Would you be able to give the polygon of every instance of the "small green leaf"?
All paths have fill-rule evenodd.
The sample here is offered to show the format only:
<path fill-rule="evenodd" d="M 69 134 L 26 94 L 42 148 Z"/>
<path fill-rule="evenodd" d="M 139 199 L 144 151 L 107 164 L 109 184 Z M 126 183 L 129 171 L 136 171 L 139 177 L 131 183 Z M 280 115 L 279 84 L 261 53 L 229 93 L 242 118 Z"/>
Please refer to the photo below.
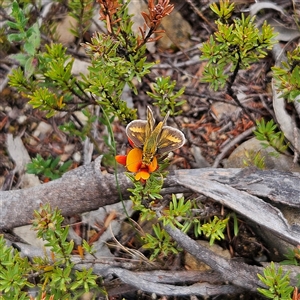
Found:
<path fill-rule="evenodd" d="M 9 42 L 20 42 L 24 41 L 25 37 L 26 39 L 26 33 L 24 32 L 20 32 L 22 33 L 17 33 L 9 34 L 7 38 Z"/>

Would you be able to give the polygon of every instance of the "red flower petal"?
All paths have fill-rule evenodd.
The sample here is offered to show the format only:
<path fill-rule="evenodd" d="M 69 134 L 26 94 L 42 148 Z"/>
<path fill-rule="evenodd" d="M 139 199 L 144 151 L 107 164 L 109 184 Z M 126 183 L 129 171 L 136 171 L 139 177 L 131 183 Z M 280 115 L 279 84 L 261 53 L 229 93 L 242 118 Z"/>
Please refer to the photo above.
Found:
<path fill-rule="evenodd" d="M 129 144 L 132 145 L 130 146 L 134 148 L 135 146 L 133 142 L 130 138 L 128 138 Z"/>
<path fill-rule="evenodd" d="M 126 164 L 127 156 L 125 155 L 116 155 L 115 158 L 117 162 L 125 166 L 126 166 Z"/>

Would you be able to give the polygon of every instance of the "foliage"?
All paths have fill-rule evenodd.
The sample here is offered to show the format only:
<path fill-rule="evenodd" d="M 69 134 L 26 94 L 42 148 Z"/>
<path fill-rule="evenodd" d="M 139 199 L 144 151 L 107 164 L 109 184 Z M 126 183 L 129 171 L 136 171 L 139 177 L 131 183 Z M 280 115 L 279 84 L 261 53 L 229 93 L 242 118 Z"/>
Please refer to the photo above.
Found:
<path fill-rule="evenodd" d="M 215 90 L 227 84 L 229 93 L 237 102 L 242 107 L 238 100 L 234 96 L 231 87 L 240 69 L 247 68 L 253 63 L 266 56 L 266 50 L 271 49 L 273 42 L 274 35 L 271 27 L 265 22 L 260 30 L 255 26 L 254 17 L 245 17 L 243 13 L 240 18 L 232 18 L 234 4 L 230 4 L 228 0 L 220 1 L 220 7 L 215 3 L 211 4 L 211 9 L 216 13 L 219 19 L 216 22 L 218 29 L 202 47 L 202 59 L 208 60 L 208 64 L 205 68 L 203 81 L 209 82 Z M 204 224 L 201 224 L 200 220 L 193 215 L 192 207 L 192 203 L 181 198 L 177 201 L 176 197 L 173 195 L 169 207 L 164 210 L 160 219 L 164 225 L 172 224 L 186 232 L 193 226 L 196 237 L 202 234 L 210 238 L 211 245 L 217 239 L 224 238 L 223 232 L 227 225 L 229 218 L 221 220 L 215 215 L 212 220 L 208 218 Z M 157 80 L 153 87 L 153 92 L 148 93 L 162 109 L 169 109 L 173 112 L 176 105 L 176 99 L 184 90 L 180 90 L 177 94 L 173 94 L 175 82 L 171 83 L 169 78 L 163 78 Z M 136 188 L 130 190 L 133 194 L 132 198 L 135 204 L 138 204 L 144 218 L 149 218 L 153 216 L 148 207 L 143 210 L 144 193 L 146 188 L 146 199 L 149 199 L 148 190 L 150 181 L 145 184 L 138 182 L 134 182 L 134 177 L 130 176 Z M 158 195 L 157 199 L 160 199 L 159 193 L 162 186 L 162 181 L 157 182 L 152 178 L 159 178 L 159 175 L 152 173 L 150 177 L 152 186 L 151 189 Z M 263 166 L 263 161 L 258 155 L 253 162 Z M 231 74 L 226 72 L 229 65 Z M 146 245 L 153 245 L 153 240 Z M 158 255 L 158 251 L 154 248 L 155 254 Z"/>
<path fill-rule="evenodd" d="M 240 69 L 248 69 L 250 65 L 265 57 L 267 53 L 266 51 L 273 47 L 275 35 L 272 28 L 265 21 L 259 30 L 255 25 L 255 17 L 241 15 L 241 18 L 232 18 L 235 5 L 227 0 L 221 0 L 219 5 L 215 2 L 210 6 L 213 12 L 218 16 L 217 25 L 217 32 L 202 46 L 202 59 L 206 59 L 208 62 L 205 68 L 203 81 L 209 83 L 214 90 L 225 87 L 226 85 L 228 93 L 233 99 L 244 111 L 253 122 L 255 121 L 247 109 L 241 104 L 233 91 L 232 86 Z M 299 94 L 299 69 L 297 65 L 299 58 L 299 47 L 292 52 L 288 54 L 288 62 L 282 62 L 283 67 L 274 67 L 273 70 L 277 86 L 286 98 L 293 101 Z M 266 123 L 263 119 L 260 121 L 256 121 L 257 128 L 254 134 L 258 140 L 263 141 L 262 145 L 266 148 L 271 145 L 276 151 L 269 154 L 276 156 L 280 153 L 284 154 L 289 146 L 284 140 L 285 138 L 283 133 L 277 130 L 277 126 L 273 120 Z M 264 168 L 264 159 L 259 152 L 257 153 L 246 153 L 247 158 L 244 162 L 245 166 L 254 165 L 260 168 Z"/>
<path fill-rule="evenodd" d="M 26 299 L 26 293 L 21 291 L 26 287 L 33 287 L 34 285 L 26 278 L 30 271 L 30 264 L 27 258 L 21 258 L 18 251 L 11 247 L 7 247 L 4 239 L 3 235 L 0 235 L 0 279 L 0 293 L 1 299 Z"/>
<path fill-rule="evenodd" d="M 10 85 L 16 88 L 27 96 L 29 102 L 33 107 L 47 112 L 47 117 L 53 116 L 59 111 L 65 111 L 72 112 L 83 108 L 94 102 L 84 93 L 85 86 L 83 82 L 74 77 L 71 72 L 74 61 L 71 56 L 66 54 L 67 49 L 60 44 L 52 44 L 50 46 L 45 44 L 45 51 L 38 53 L 36 58 L 38 66 L 35 70 L 34 75 L 40 79 L 38 80 L 31 76 L 27 78 L 24 76 L 23 71 L 19 68 L 13 71 L 10 77 Z"/>
<path fill-rule="evenodd" d="M 249 151 L 245 150 L 245 159 L 243 159 L 243 163 L 245 167 L 249 167 L 254 166 L 260 169 L 265 169 L 265 156 L 262 156 L 260 151 L 255 152 L 252 150 Z"/>
<path fill-rule="evenodd" d="M 287 52 L 287 61 L 282 61 L 282 66 L 278 66 L 272 67 L 274 79 L 275 79 L 275 84 L 280 92 L 282 97 L 286 99 L 291 102 L 297 100 L 299 101 L 300 89 L 300 68 L 299 64 L 300 50 L 299 46 L 291 52 Z"/>
<path fill-rule="evenodd" d="M 55 158 L 51 157 L 46 158 L 48 159 L 43 159 L 42 155 L 37 154 L 36 158 L 32 159 L 32 162 L 27 164 L 27 173 L 32 174 L 38 175 L 42 175 L 47 178 L 49 178 L 52 180 L 59 178 L 68 170 L 72 163 L 72 161 L 71 160 L 64 163 L 59 166 L 60 161 L 60 157 Z"/>
<path fill-rule="evenodd" d="M 212 245 L 216 239 L 219 240 L 224 239 L 224 235 L 223 232 L 225 229 L 229 220 L 229 218 L 228 218 L 221 220 L 216 216 L 214 216 L 213 220 L 202 225 L 201 228 L 206 237 L 210 237 L 210 245 Z"/>
<path fill-rule="evenodd" d="M 130 174 L 131 173 L 126 173 L 129 178 L 132 182 L 135 187 L 128 189 L 132 194 L 130 198 L 133 202 L 135 210 L 139 210 L 142 214 L 141 216 L 142 220 L 145 219 L 149 220 L 156 216 L 155 214 L 149 207 L 152 201 L 163 199 L 160 193 L 161 191 L 164 179 L 168 173 L 163 170 L 166 165 L 161 165 L 158 171 L 150 174 L 150 178 L 145 182 L 137 181 L 134 179 L 134 175 Z"/>
<path fill-rule="evenodd" d="M 149 13 L 142 13 L 145 23 L 140 29 L 140 36 L 135 35 L 132 31 L 132 21 L 127 9 L 127 4 L 122 4 L 118 1 L 108 1 L 98 0 L 100 7 L 100 19 L 106 23 L 107 33 L 96 32 L 91 38 L 90 43 L 82 44 L 91 63 L 87 73 L 75 76 L 72 71 L 75 60 L 66 47 L 58 43 L 49 36 L 45 39 L 44 35 L 49 34 L 49 30 L 39 24 L 38 20 L 30 16 L 31 4 L 25 2 L 20 5 L 15 1 L 11 2 L 12 10 L 12 20 L 7 23 L 9 29 L 14 31 L 8 33 L 8 40 L 12 43 L 19 43 L 21 52 L 13 57 L 20 63 L 20 67 L 12 71 L 9 80 L 10 85 L 15 88 L 27 98 L 34 109 L 45 111 L 48 118 L 55 116 L 59 112 L 65 112 L 74 117 L 72 121 L 67 122 L 59 128 L 69 134 L 80 137 L 83 141 L 87 136 L 92 140 L 90 132 L 95 121 L 107 126 L 109 134 L 105 139 L 106 144 L 112 153 L 115 148 L 111 126 L 112 120 L 117 117 L 122 121 L 127 123 L 137 118 L 135 110 L 128 108 L 126 102 L 122 100 L 122 94 L 126 84 L 134 93 L 138 93 L 134 82 L 140 82 L 145 75 L 149 73 L 153 63 L 146 62 L 146 43 L 155 41 L 162 37 L 163 31 L 158 29 L 163 18 L 171 13 L 174 7 L 167 1 L 160 1 L 157 5 L 154 0 L 149 0 L 148 5 Z M 145 184 L 136 183 L 132 192 L 135 208 L 147 212 L 147 218 L 155 215 L 148 210 L 149 202 L 163 198 L 160 194 L 164 178 L 166 174 L 163 170 L 168 163 L 162 163 L 158 172 L 152 174 Z M 170 109 L 170 114 L 175 116 L 181 113 L 180 106 L 185 102 L 177 99 L 183 94 L 184 89 L 174 92 L 176 82 L 166 78 L 158 78 L 154 85 L 153 92 L 148 94 L 162 107 L 163 113 Z M 69 5 L 69 14 L 78 21 L 79 26 L 71 30 L 80 42 L 91 20 L 92 10 L 90 0 L 70 0 Z M 37 156 L 28 167 L 28 172 L 46 176 L 52 179 L 58 178 L 68 167 L 70 163 L 66 163 L 58 167 L 59 159 L 48 158 L 44 160 L 41 156 Z M 76 118 L 75 111 L 80 111 L 86 116 L 87 120 L 84 125 Z M 101 106 L 102 117 L 96 117 L 90 107 Z M 70 267 L 61 276 L 60 284 L 64 286 Z M 157 37 L 152 37 L 155 32 Z"/>
<path fill-rule="evenodd" d="M 192 207 L 192 204 L 190 200 L 186 201 L 185 201 L 184 197 L 180 197 L 178 200 L 174 194 L 173 194 L 168 209 L 163 212 L 163 216 L 160 219 L 162 222 L 164 226 L 169 225 L 175 225 L 179 228 L 184 232 L 187 232 L 191 225 L 191 222 L 186 222 L 184 225 L 181 223 L 184 218 L 188 219 L 189 213 Z"/>
<path fill-rule="evenodd" d="M 156 224 L 152 226 L 154 233 L 154 235 L 149 234 L 147 233 L 142 239 L 144 242 L 143 248 L 148 249 L 150 249 L 152 252 L 150 259 L 151 261 L 159 255 L 168 256 L 170 253 L 177 254 L 180 249 L 179 250 L 177 246 L 176 248 L 175 242 L 171 240 L 171 238 L 167 232 L 162 228 L 161 228 L 160 224 Z"/>
<path fill-rule="evenodd" d="M 27 97 L 33 108 L 45 111 L 47 117 L 53 117 L 59 112 L 66 112 L 74 117 L 74 111 L 82 111 L 87 118 L 86 124 L 71 122 L 64 124 L 61 129 L 84 140 L 89 135 L 94 122 L 99 122 L 109 128 L 109 135 L 105 141 L 111 152 L 115 147 L 111 127 L 111 123 L 115 117 L 126 123 L 136 119 L 136 111 L 127 107 L 121 96 L 126 85 L 135 93 L 138 93 L 134 82 L 139 82 L 147 75 L 154 64 L 146 61 L 146 43 L 158 40 L 163 32 L 158 29 L 162 19 L 171 13 L 174 7 L 168 0 L 160 1 L 156 6 L 153 0 L 148 1 L 149 12 L 142 13 L 145 23 L 140 29 L 140 35 L 136 36 L 132 31 L 132 21 L 127 9 L 127 4 L 111 0 L 98 0 L 100 7 L 100 19 L 106 23 L 107 33 L 96 32 L 92 37 L 90 43 L 82 44 L 91 63 L 87 73 L 75 76 L 72 71 L 75 60 L 66 47 L 48 38 L 44 38 L 44 28 L 31 16 L 29 8 L 34 5 L 24 2 L 21 8 L 16 1 L 12 2 L 12 19 L 6 23 L 10 29 L 7 40 L 20 46 L 21 53 L 13 56 L 20 64 L 20 68 L 14 70 L 10 76 L 10 85 Z M 215 2 L 210 6 L 219 18 L 216 22 L 218 30 L 202 47 L 202 59 L 207 59 L 208 63 L 204 73 L 204 81 L 209 82 L 214 89 L 227 85 L 231 87 L 239 70 L 248 67 L 266 55 L 266 50 L 271 48 L 274 35 L 270 26 L 264 23 L 260 31 L 254 26 L 254 17 L 246 17 L 242 14 L 240 19 L 232 17 L 234 5 L 225 0 L 218 6 Z M 53 254 L 54 260 L 44 259 L 35 259 L 29 269 L 35 268 L 40 281 L 41 292 L 45 292 L 63 299 L 79 294 L 83 291 L 96 287 L 97 279 L 90 270 L 74 271 L 71 255 L 73 243 L 67 241 L 68 227 L 61 227 L 62 217 L 56 209 L 53 213 L 49 207 L 45 207 L 35 214 L 36 220 L 33 224 L 41 238 L 45 239 Z M 209 238 L 211 244 L 216 240 L 224 238 L 223 232 L 227 225 L 229 218 L 219 219 L 216 215 L 203 218 L 199 215 L 200 206 L 193 200 L 178 199 L 173 194 L 169 207 L 163 210 L 160 220 L 163 225 L 176 226 L 186 233 L 192 228 L 196 237 L 202 234 Z M 150 178 L 143 182 L 135 180 L 133 174 L 127 174 L 134 186 L 130 190 L 135 209 L 139 210 L 143 219 L 155 218 L 155 202 L 162 199 L 161 190 L 167 174 L 164 170 L 169 163 L 161 160 L 158 170 L 150 174 Z M 181 114 L 183 88 L 176 92 L 176 82 L 167 77 L 159 77 L 148 94 L 165 114 L 169 110 L 172 117 Z M 72 0 L 68 2 L 69 14 L 77 20 L 79 25 L 71 30 L 78 39 L 77 50 L 89 25 L 93 11 L 91 6 L 93 2 L 89 0 Z M 153 251 L 151 258 L 177 252 L 179 250 L 164 230 L 157 223 L 154 227 L 155 236 L 147 235 L 143 238 L 145 243 L 144 247 Z M 67 163 L 58 168 L 58 158 L 44 160 L 39 156 L 28 167 L 28 171 L 54 178 L 67 169 Z M 96 117 L 90 109 L 91 106 L 100 106 L 103 117 Z M 30 263 L 22 260 L 22 265 L 15 268 L 24 270 L 24 279 L 29 273 L 27 267 Z M 21 294 L 24 287 L 31 284 L 26 278 L 25 282 L 17 282 Z M 275 133 L 271 131 L 266 137 L 273 142 Z M 18 257 L 8 264 L 15 266 Z M 277 135 L 277 140 L 282 141 L 282 135 Z M 11 282 L 12 278 L 5 274 L 6 278 Z M 226 71 L 229 65 L 230 74 Z M 153 38 L 153 33 L 159 34 Z M 4 289 L 8 289 L 8 282 Z"/>
<path fill-rule="evenodd" d="M 68 2 L 69 8 L 69 15 L 71 16 L 77 21 L 76 26 L 72 26 L 75 28 L 72 28 L 71 33 L 78 38 L 79 38 L 78 45 L 80 44 L 80 43 L 83 39 L 84 34 L 86 33 L 89 28 L 91 24 L 94 12 L 94 2 L 91 0 L 72 0 Z"/>
<path fill-rule="evenodd" d="M 48 118 L 55 116 L 59 112 L 67 112 L 71 117 L 60 129 L 83 140 L 88 136 L 93 143 L 96 149 L 101 152 L 91 133 L 91 129 L 94 124 L 99 122 L 108 128 L 109 135 L 103 138 L 110 152 L 104 155 L 104 162 L 112 164 L 115 150 L 111 128 L 111 124 L 116 116 L 120 121 L 128 123 L 136 118 L 135 110 L 128 108 L 126 102 L 122 100 L 122 94 L 126 84 L 134 93 L 138 93 L 134 82 L 140 82 L 154 64 L 146 61 L 146 43 L 155 41 L 162 37 L 163 30 L 157 30 L 163 18 L 171 13 L 174 7 L 166 1 L 155 4 L 153 0 L 148 2 L 149 13 L 141 12 L 145 22 L 140 29 L 140 35 L 134 34 L 132 30 L 132 21 L 127 9 L 127 4 L 122 4 L 118 1 L 98 1 L 100 5 L 100 19 L 106 23 L 107 33 L 96 32 L 91 38 L 91 43 L 79 44 L 92 19 L 94 3 L 90 0 L 72 0 L 68 2 L 69 15 L 77 21 L 78 25 L 70 31 L 78 38 L 77 51 L 79 46 L 83 46 L 90 61 L 90 66 L 87 73 L 75 76 L 72 72 L 75 60 L 66 47 L 56 42 L 49 32 L 53 26 L 43 26 L 31 15 L 38 15 L 38 9 L 33 13 L 33 9 L 38 8 L 38 4 L 34 5 L 26 2 L 19 5 L 17 1 L 11 1 L 12 13 L 11 18 L 6 23 L 9 29 L 7 33 L 9 42 L 20 44 L 21 52 L 12 57 L 19 62 L 21 67 L 13 70 L 9 78 L 9 84 L 27 97 L 33 108 L 45 111 Z M 178 111 L 182 102 L 175 99 L 183 93 L 183 89 L 174 94 L 173 90 L 175 83 L 169 84 L 169 79 L 158 78 L 158 82 L 168 83 L 158 87 L 161 96 L 165 95 L 165 103 L 172 109 L 171 113 L 175 115 L 175 105 Z M 81 111 L 87 117 L 87 121 L 84 125 L 76 118 L 75 111 Z M 96 117 L 92 107 L 101 106 L 102 117 Z M 153 33 L 156 33 L 156 37 L 152 37 Z"/>
<path fill-rule="evenodd" d="M 145 50 L 146 50 L 145 46 L 140 48 L 136 53 L 134 49 L 135 48 L 123 49 L 125 41 L 115 41 L 113 37 L 104 35 L 97 33 L 92 38 L 91 44 L 86 43 L 85 48 L 87 52 L 91 57 L 92 61 L 91 60 L 92 65 L 89 69 L 88 75 L 83 77 L 86 85 L 86 91 L 97 96 L 96 103 L 106 108 L 107 113 L 113 113 L 121 120 L 128 122 L 136 118 L 135 112 L 128 109 L 125 101 L 120 101 L 122 93 L 126 83 L 136 94 L 136 88 L 133 84 L 133 79 L 135 78 L 139 81 L 148 73 L 150 68 L 154 64 L 146 62 Z M 131 45 L 134 41 L 126 41 Z M 126 56 L 119 55 L 124 52 Z M 134 40 L 136 48 L 136 40 Z"/>
<path fill-rule="evenodd" d="M 215 239 L 220 240 L 225 238 L 223 232 L 226 227 L 230 217 L 228 217 L 222 220 L 215 216 L 212 221 L 210 218 L 205 219 L 205 222 L 201 225 L 200 219 L 198 213 L 199 207 L 195 200 L 191 201 L 192 200 L 185 201 L 184 196 L 177 199 L 175 195 L 172 195 L 172 200 L 169 205 L 168 209 L 163 211 L 163 215 L 160 219 L 164 225 L 170 224 L 174 225 L 186 233 L 190 228 L 194 228 L 194 233 L 196 237 L 197 237 L 203 234 L 208 238 L 210 238 L 210 242 L 211 246 L 214 243 Z"/>
<path fill-rule="evenodd" d="M 265 122 L 262 118 L 260 122 L 258 119 L 256 123 L 257 127 L 254 133 L 255 135 L 258 140 L 263 141 L 261 144 L 264 148 L 266 148 L 270 146 L 274 148 L 277 152 L 271 152 L 270 155 L 277 156 L 281 153 L 284 154 L 287 149 L 289 145 L 290 144 L 285 144 L 285 138 L 283 132 L 279 131 L 277 131 L 277 125 L 273 122 L 275 121 L 271 120 L 266 123 Z"/>
<path fill-rule="evenodd" d="M 74 59 L 71 55 L 67 55 L 67 48 L 59 44 L 44 45 L 45 40 L 41 42 L 42 33 L 37 21 L 27 30 L 29 17 L 25 13 L 30 4 L 25 4 L 21 9 L 15 0 L 12 4 L 13 10 L 12 16 L 15 20 L 6 23 L 16 32 L 8 34 L 8 39 L 12 42 L 20 42 L 22 52 L 15 57 L 25 68 L 25 72 L 21 69 L 14 70 L 10 77 L 10 85 L 16 88 L 30 99 L 30 103 L 35 108 L 47 111 L 47 117 L 53 116 L 59 111 L 73 112 L 89 105 L 100 105 L 109 116 L 114 115 L 124 122 L 128 122 L 136 118 L 135 111 L 127 107 L 126 102 L 121 100 L 121 95 L 126 84 L 136 93 L 136 88 L 133 82 L 134 77 L 138 82 L 148 73 L 153 64 L 146 62 L 146 43 L 157 40 L 161 37 L 151 38 L 152 33 L 161 33 L 157 29 L 163 17 L 167 15 L 174 9 L 167 1 L 160 5 L 160 9 L 156 11 L 153 0 L 149 0 L 149 8 L 153 9 L 149 14 L 143 13 L 145 23 L 141 32 L 142 36 L 133 35 L 131 16 L 128 15 L 127 5 L 122 5 L 116 1 L 99 1 L 101 7 L 100 18 L 105 21 L 108 29 L 107 33 L 96 33 L 92 38 L 90 43 L 82 44 L 91 60 L 91 65 L 86 75 L 81 74 L 76 77 L 72 74 Z M 86 30 L 92 13 L 90 1 L 73 0 L 70 4 L 70 13 L 80 24 L 78 28 L 71 30 L 75 35 L 81 37 Z M 166 94 L 170 91 L 166 89 Z M 153 17 L 156 21 L 152 22 Z"/>
<path fill-rule="evenodd" d="M 287 300 L 291 299 L 291 293 L 293 292 L 294 288 L 290 286 L 289 273 L 284 274 L 281 266 L 276 270 L 275 263 L 271 262 L 270 266 L 266 267 L 263 272 L 263 276 L 260 274 L 256 274 L 262 283 L 266 285 L 270 289 L 258 288 L 258 291 L 266 297 L 270 299 L 279 300 Z"/>
<path fill-rule="evenodd" d="M 92 273 L 92 269 L 86 270 L 74 270 L 75 265 L 72 261 L 71 254 L 74 248 L 74 241 L 67 241 L 69 227 L 61 225 L 64 219 L 58 209 L 52 210 L 49 205 L 43 205 L 39 211 L 34 211 L 34 219 L 32 223 L 33 228 L 37 231 L 37 237 L 45 241 L 45 246 L 49 248 L 51 255 L 45 254 L 45 257 L 35 257 L 30 262 L 27 258 L 20 257 L 19 252 L 11 247 L 7 247 L 3 236 L 0 236 L 0 247 L 2 250 L 0 253 L 0 294 L 3 300 L 20 299 L 29 299 L 29 292 L 26 287 L 38 287 L 38 297 L 34 299 L 46 299 L 46 295 L 49 295 L 50 299 L 77 299 L 86 292 L 93 291 L 105 292 L 99 288 L 100 278 Z M 87 251 L 93 250 L 86 243 L 82 246 Z"/>
<path fill-rule="evenodd" d="M 216 90 L 228 84 L 232 84 L 239 70 L 248 68 L 253 63 L 266 56 L 267 54 L 266 50 L 271 49 L 273 43 L 272 39 L 274 38 L 273 29 L 265 22 L 259 30 L 255 25 L 255 17 L 247 16 L 241 13 L 241 18 L 232 18 L 234 4 L 229 2 L 229 0 L 220 0 L 220 7 L 215 3 L 211 4 L 211 8 L 218 17 L 216 22 L 217 30 L 213 36 L 206 42 L 202 45 L 202 59 L 208 60 L 208 64 L 205 68 L 203 79 L 204 82 L 209 82 L 212 88 Z M 225 72 L 229 65 L 231 74 Z"/>
<path fill-rule="evenodd" d="M 212 245 L 216 239 L 220 240 L 225 238 L 223 232 L 228 224 L 229 218 L 220 219 L 215 215 L 212 221 L 210 218 L 205 218 L 204 222 L 201 223 L 201 218 L 199 215 L 199 208 L 195 199 L 186 201 L 183 196 L 178 199 L 173 193 L 169 206 L 161 211 L 161 217 L 158 219 L 164 227 L 165 225 L 175 226 L 186 233 L 192 228 L 194 228 L 194 233 L 196 237 L 203 235 L 210 239 L 210 245 Z M 165 255 L 172 253 L 176 253 L 175 251 L 182 251 L 171 241 L 169 236 L 165 231 L 161 232 L 160 226 L 156 224 L 157 225 L 153 225 L 153 230 L 157 237 L 147 234 L 142 238 L 145 243 L 144 247 L 152 251 L 151 260 L 158 256 Z M 153 210 L 146 208 L 141 209 L 142 218 L 149 219 L 154 217 Z"/>
<path fill-rule="evenodd" d="M 24 74 L 26 78 L 30 77 L 33 73 L 35 68 L 37 51 L 40 46 L 41 38 L 38 24 L 34 23 L 31 27 L 28 28 L 28 24 L 29 18 L 25 16 L 24 11 L 20 8 L 18 3 L 15 0 L 12 4 L 12 11 L 11 15 L 14 19 L 14 21 L 7 21 L 7 25 L 16 32 L 8 35 L 8 42 L 24 42 L 22 46 L 22 52 L 18 54 L 13 55 L 13 58 L 17 60 L 24 68 Z"/>
<path fill-rule="evenodd" d="M 174 89 L 176 84 L 176 81 L 174 81 L 170 82 L 170 77 L 158 77 L 152 87 L 153 91 L 153 93 L 149 92 L 146 93 L 156 101 L 152 104 L 159 106 L 161 111 L 165 113 L 169 111 L 171 116 L 176 116 L 181 114 L 182 112 L 181 110 L 177 111 L 176 110 L 177 107 L 181 107 L 186 101 L 184 100 L 180 100 L 182 101 L 177 100 L 184 92 L 185 88 L 183 86 L 178 92 L 174 93 Z"/>
<path fill-rule="evenodd" d="M 292 249 L 288 249 L 288 251 L 285 255 L 287 259 L 282 261 L 281 264 L 284 265 L 292 265 L 299 266 L 300 262 L 300 246 L 295 247 L 297 248 Z"/>

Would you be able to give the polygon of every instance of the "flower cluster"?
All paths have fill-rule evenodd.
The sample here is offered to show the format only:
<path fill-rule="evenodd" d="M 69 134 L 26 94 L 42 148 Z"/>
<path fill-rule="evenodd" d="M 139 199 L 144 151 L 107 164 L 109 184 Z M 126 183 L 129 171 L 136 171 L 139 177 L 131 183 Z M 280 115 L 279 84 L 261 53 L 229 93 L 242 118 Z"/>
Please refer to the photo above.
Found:
<path fill-rule="evenodd" d="M 155 156 L 151 163 L 152 164 L 147 165 L 143 164 L 142 160 L 143 152 L 141 149 L 137 148 L 132 148 L 127 155 L 117 155 L 115 158 L 117 162 L 125 166 L 129 172 L 137 173 L 135 175 L 135 180 L 139 181 L 145 181 L 150 178 L 150 173 L 151 173 L 157 170 L 158 166 L 157 158 Z"/>

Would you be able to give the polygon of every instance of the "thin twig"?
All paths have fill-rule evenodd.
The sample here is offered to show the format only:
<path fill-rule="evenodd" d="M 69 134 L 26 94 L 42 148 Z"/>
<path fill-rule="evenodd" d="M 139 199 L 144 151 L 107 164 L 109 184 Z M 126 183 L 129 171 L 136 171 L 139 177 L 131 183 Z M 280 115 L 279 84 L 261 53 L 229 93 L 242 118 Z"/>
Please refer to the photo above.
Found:
<path fill-rule="evenodd" d="M 228 153 L 236 144 L 238 144 L 253 132 L 253 130 L 257 127 L 253 126 L 235 138 L 228 144 L 226 145 L 222 151 L 216 158 L 212 166 L 212 167 L 217 168 L 220 162 Z"/>
<path fill-rule="evenodd" d="M 212 31 L 216 31 L 217 28 L 210 22 L 209 21 L 196 6 L 193 2 L 192 0 L 186 0 L 197 15 L 209 26 Z"/>

